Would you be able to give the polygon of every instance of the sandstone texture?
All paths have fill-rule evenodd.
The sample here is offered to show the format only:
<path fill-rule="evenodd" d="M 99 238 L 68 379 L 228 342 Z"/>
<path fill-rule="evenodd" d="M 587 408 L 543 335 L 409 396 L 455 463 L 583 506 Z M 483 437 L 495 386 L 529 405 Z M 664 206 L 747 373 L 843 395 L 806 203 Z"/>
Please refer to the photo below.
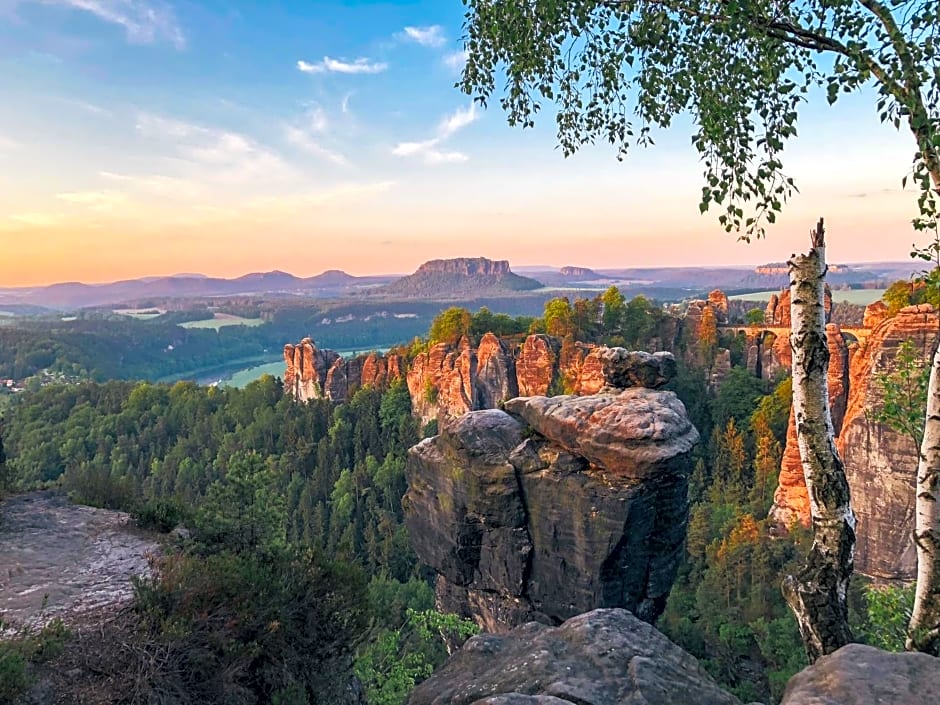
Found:
<path fill-rule="evenodd" d="M 688 516 L 687 489 L 691 448 L 699 437 L 675 394 L 640 387 L 586 396 L 532 397 L 509 400 L 504 410 L 479 410 L 445 422 L 440 435 L 421 442 L 411 450 L 407 469 L 409 489 L 403 501 L 409 534 L 419 559 L 438 573 L 437 598 L 440 609 L 474 618 L 485 631 L 500 632 L 531 620 L 554 624 L 596 607 L 623 607 L 651 622 L 662 612 L 680 560 Z M 630 376 L 616 368 L 611 377 Z"/>
<path fill-rule="evenodd" d="M 529 335 L 520 343 L 513 345 L 488 332 L 475 348 L 464 338 L 456 346 L 441 342 L 415 357 L 406 375 L 414 412 L 425 423 L 433 419 L 455 418 L 469 411 L 496 408 L 506 401 L 518 396 L 542 396 L 564 391 L 583 395 L 636 386 L 659 388 L 675 376 L 675 361 L 670 353 L 649 353 L 570 342 L 542 334 Z"/>
<path fill-rule="evenodd" d="M 821 659 L 790 679 L 780 705 L 935 705 L 940 691 L 940 659 L 920 653 L 891 653 L 860 644 L 850 644 Z"/>
<path fill-rule="evenodd" d="M 332 350 L 319 349 L 310 338 L 306 338 L 296 345 L 287 344 L 284 349 L 286 368 L 284 383 L 286 391 L 299 401 L 324 398 L 336 401 L 346 400 L 361 387 L 368 386 L 384 388 L 392 381 L 403 376 L 401 358 L 394 354 L 386 356 L 374 353 L 346 360 Z"/>
<path fill-rule="evenodd" d="M 652 627 L 622 609 L 598 609 L 569 619 L 557 628 L 530 622 L 505 635 L 486 634 L 473 637 L 435 674 L 416 688 L 409 700 L 409 705 L 647 705 L 741 705 L 737 699 L 720 689 L 693 657 L 685 652 Z"/>
<path fill-rule="evenodd" d="M 872 329 L 878 327 L 884 320 L 888 318 L 888 306 L 883 301 L 879 300 L 866 306 L 863 317 L 863 327 Z"/>

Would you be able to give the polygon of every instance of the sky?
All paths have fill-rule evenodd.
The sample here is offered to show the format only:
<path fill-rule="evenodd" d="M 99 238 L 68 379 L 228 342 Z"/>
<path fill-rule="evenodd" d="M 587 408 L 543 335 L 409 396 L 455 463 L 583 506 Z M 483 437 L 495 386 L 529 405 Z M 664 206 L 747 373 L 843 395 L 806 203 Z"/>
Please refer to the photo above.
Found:
<path fill-rule="evenodd" d="M 620 163 L 610 147 L 591 147 L 566 160 L 556 147 L 555 126 L 549 115 L 528 131 L 509 127 L 497 104 L 484 111 L 454 87 L 464 59 L 461 37 L 464 7 L 460 0 L 385 2 L 315 0 L 244 2 L 181 0 L 0 0 L 0 286 L 29 286 L 60 281 L 98 282 L 183 272 L 225 276 L 278 269 L 306 277 L 333 268 L 357 275 L 410 272 L 427 259 L 463 256 L 508 259 L 512 265 L 612 267 L 747 264 L 778 261 L 807 248 L 808 232 L 820 215 L 827 217 L 830 262 L 905 260 L 916 237 L 909 224 L 916 211 L 916 193 L 900 188 L 914 152 L 910 135 L 879 124 L 870 92 L 846 97 L 831 108 L 817 99 L 801 113 L 800 136 L 788 148 L 783 162 L 801 190 L 763 241 L 747 244 L 722 231 L 715 211 L 700 215 L 701 166 L 682 123 L 658 137 L 655 148 L 635 151 Z"/>

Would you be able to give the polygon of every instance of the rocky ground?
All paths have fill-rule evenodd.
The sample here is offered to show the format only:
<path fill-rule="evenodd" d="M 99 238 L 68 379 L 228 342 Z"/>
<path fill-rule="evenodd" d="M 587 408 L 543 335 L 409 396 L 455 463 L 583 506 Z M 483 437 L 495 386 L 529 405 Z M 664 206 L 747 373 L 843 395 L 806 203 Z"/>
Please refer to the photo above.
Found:
<path fill-rule="evenodd" d="M 147 556 L 159 548 L 153 536 L 134 529 L 126 513 L 71 504 L 63 495 L 47 491 L 11 496 L 0 505 L 0 613 L 8 624 L 39 624 L 58 617 L 69 623 L 103 607 L 125 605 L 132 597 L 131 576 L 145 574 L 149 571 Z"/>

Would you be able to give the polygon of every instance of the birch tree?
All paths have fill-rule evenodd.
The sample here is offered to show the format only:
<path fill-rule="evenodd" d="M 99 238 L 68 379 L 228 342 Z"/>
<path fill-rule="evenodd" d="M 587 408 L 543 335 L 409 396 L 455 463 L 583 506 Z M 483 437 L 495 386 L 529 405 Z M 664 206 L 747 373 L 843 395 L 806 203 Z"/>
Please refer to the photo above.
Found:
<path fill-rule="evenodd" d="M 668 127 L 682 114 L 692 118 L 692 143 L 704 164 L 700 211 L 718 208 L 718 223 L 745 240 L 763 235 L 797 187 L 784 170 L 782 154 L 786 141 L 795 136 L 800 109 L 822 88 L 830 104 L 846 93 L 873 88 L 874 106 L 881 121 L 912 135 L 912 168 L 906 178 L 916 189 L 920 213 L 913 226 L 922 231 L 936 229 L 940 182 L 940 3 L 935 0 L 466 0 L 465 43 L 469 58 L 458 86 L 484 106 L 496 98 L 513 126 L 531 127 L 540 111 L 549 105 L 554 111 L 558 142 L 566 157 L 588 143 L 607 141 L 622 160 L 633 148 L 651 146 L 655 129 Z M 940 623 L 940 596 L 937 515 L 924 515 L 929 527 L 918 526 L 918 557 L 926 586 L 913 630 L 921 634 Z M 928 436 L 937 440 L 930 472 L 918 473 L 918 508 L 934 503 L 940 468 L 940 356 L 931 392 L 937 403 L 935 419 L 927 418 Z M 811 659 L 840 647 L 849 636 L 847 624 L 813 625 L 812 632 L 825 636 L 820 643 L 806 644 Z M 841 623 L 845 613 L 842 570 L 816 576 L 830 582 L 826 597 L 837 601 L 830 616 Z M 809 556 L 842 556 L 851 564 L 851 532 L 827 533 L 837 544 Z M 817 498 L 826 499 L 829 486 L 842 486 L 841 462 L 833 462 L 812 477 L 823 484 Z M 820 418 L 801 432 L 831 434 L 831 424 Z M 824 245 L 815 243 L 809 254 L 824 273 Z M 800 440 L 801 447 L 828 447 L 832 437 Z M 935 650 L 928 642 L 911 642 L 914 647 Z M 813 374 L 809 378 L 824 386 L 825 375 Z M 833 497 L 835 508 L 843 505 L 842 499 Z"/>

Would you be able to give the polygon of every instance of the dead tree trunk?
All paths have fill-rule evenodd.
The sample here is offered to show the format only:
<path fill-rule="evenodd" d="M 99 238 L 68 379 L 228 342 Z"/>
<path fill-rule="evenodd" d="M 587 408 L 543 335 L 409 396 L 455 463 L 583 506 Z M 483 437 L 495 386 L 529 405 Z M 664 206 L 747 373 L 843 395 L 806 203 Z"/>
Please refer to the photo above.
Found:
<path fill-rule="evenodd" d="M 916 481 L 915 520 L 915 542 L 917 553 L 917 581 L 914 606 L 908 632 L 906 647 L 910 650 L 922 651 L 940 657 L 940 509 L 938 505 L 938 491 L 940 487 L 940 347 L 934 353 L 929 382 L 925 425 Z"/>
<path fill-rule="evenodd" d="M 823 220 L 821 218 L 815 231 L 811 231 L 812 247 L 807 255 L 793 255 L 788 263 L 790 276 L 793 403 L 801 461 L 810 502 L 813 533 L 813 544 L 803 566 L 795 576 L 786 576 L 782 586 L 784 595 L 796 617 L 807 654 L 812 662 L 850 642 L 851 636 L 848 624 L 847 591 L 853 567 L 855 540 L 855 518 L 850 505 L 850 496 L 843 463 L 836 448 L 828 398 L 828 371 L 829 355 L 825 333 L 824 286 L 826 270 Z"/>

